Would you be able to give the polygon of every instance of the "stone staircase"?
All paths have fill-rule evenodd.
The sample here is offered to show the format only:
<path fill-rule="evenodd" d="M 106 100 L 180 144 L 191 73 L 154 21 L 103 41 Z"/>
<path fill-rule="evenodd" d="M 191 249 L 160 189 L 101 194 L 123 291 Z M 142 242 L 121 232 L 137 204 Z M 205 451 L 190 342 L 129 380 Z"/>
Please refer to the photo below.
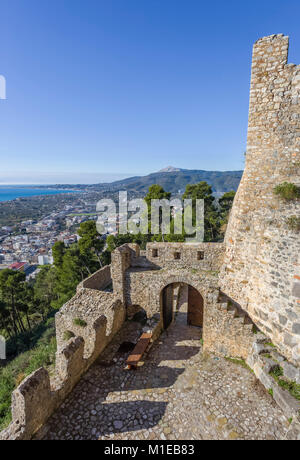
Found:
<path fill-rule="evenodd" d="M 228 319 L 234 319 L 238 323 L 239 323 L 247 330 L 253 332 L 254 324 L 249 316 L 246 312 L 241 309 L 239 305 L 235 303 L 224 294 L 221 292 L 218 301 L 219 307 L 228 317 Z"/>
<path fill-rule="evenodd" d="M 270 339 L 261 333 L 257 334 L 251 351 L 246 361 L 249 366 L 265 388 L 273 398 L 289 420 L 290 426 L 286 436 L 287 440 L 300 440 L 300 401 L 290 393 L 286 387 L 282 388 L 272 375 L 272 371 L 276 368 L 281 370 L 280 379 L 287 381 L 295 381 L 294 383 L 300 384 L 300 370 L 287 361 L 285 357 L 281 355 L 274 345 L 270 341 Z"/>
<path fill-rule="evenodd" d="M 205 325 L 203 339 L 204 337 L 204 350 L 215 354 L 221 356 L 246 359 L 252 347 L 255 340 L 254 325 L 249 316 L 231 299 L 221 292 L 215 297 L 215 306 L 213 310 L 210 310 L 210 314 L 204 319 Z"/>

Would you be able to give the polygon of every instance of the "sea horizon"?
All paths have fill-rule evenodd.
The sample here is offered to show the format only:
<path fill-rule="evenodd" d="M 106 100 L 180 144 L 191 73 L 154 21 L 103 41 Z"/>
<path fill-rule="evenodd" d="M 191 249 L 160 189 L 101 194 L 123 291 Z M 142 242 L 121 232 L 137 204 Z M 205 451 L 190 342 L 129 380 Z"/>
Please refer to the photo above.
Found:
<path fill-rule="evenodd" d="M 75 193 L 75 190 L 63 189 L 59 189 L 47 188 L 47 185 L 35 184 L 28 185 L 26 184 L 22 185 L 20 184 L 16 185 L 12 184 L 0 184 L 0 202 L 12 201 L 18 198 L 23 198 L 35 196 L 51 195 L 55 195 L 65 193 Z"/>

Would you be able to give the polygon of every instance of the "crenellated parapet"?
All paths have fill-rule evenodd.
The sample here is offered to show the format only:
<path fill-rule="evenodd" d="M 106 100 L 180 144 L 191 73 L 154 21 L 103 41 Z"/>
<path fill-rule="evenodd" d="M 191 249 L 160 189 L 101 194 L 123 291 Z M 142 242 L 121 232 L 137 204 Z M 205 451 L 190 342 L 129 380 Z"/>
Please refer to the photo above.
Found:
<path fill-rule="evenodd" d="M 83 337 L 85 341 L 84 357 L 88 358 L 93 354 L 95 338 L 96 333 L 95 328 L 95 323 L 101 313 L 106 316 L 108 336 L 115 328 L 115 323 L 119 315 L 119 311 L 123 303 L 111 293 L 87 289 L 82 289 L 57 313 L 55 318 L 57 343 L 58 349 L 63 349 L 67 335 L 79 336 Z"/>
<path fill-rule="evenodd" d="M 162 243 L 155 242 L 147 244 L 146 255 L 147 260 L 155 266 L 162 268 L 187 269 L 185 268 L 208 271 L 219 271 L 221 265 L 224 257 L 225 245 L 222 243 Z"/>
<path fill-rule="evenodd" d="M 77 292 L 81 290 L 82 289 L 94 289 L 100 291 L 104 291 L 110 286 L 112 282 L 111 271 L 111 267 L 112 266 L 108 265 L 102 268 L 81 282 L 77 287 Z"/>
<path fill-rule="evenodd" d="M 110 292 L 102 292 L 96 289 L 88 289 L 81 286 L 77 293 L 56 315 L 57 348 L 55 370 L 51 377 L 46 369 L 40 368 L 27 377 L 12 394 L 12 422 L 7 429 L 0 433 L 0 440 L 29 439 L 42 427 L 50 416 L 60 405 L 85 373 L 109 343 L 123 324 L 125 319 L 125 308 L 121 301 Z M 100 277 L 98 272 L 96 279 Z"/>

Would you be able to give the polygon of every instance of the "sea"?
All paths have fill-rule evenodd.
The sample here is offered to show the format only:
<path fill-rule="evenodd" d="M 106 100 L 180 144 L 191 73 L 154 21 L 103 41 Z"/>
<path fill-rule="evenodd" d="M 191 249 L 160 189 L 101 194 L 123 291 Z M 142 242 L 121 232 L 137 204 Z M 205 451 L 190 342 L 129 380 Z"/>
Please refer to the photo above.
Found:
<path fill-rule="evenodd" d="M 28 187 L 14 186 L 4 185 L 6 186 L 0 186 L 0 202 L 13 200 L 17 198 L 24 197 L 36 196 L 49 195 L 54 195 L 64 193 L 76 193 L 76 191 L 72 190 L 53 189 L 49 189 L 45 188 L 39 189 L 38 187 L 32 188 Z"/>

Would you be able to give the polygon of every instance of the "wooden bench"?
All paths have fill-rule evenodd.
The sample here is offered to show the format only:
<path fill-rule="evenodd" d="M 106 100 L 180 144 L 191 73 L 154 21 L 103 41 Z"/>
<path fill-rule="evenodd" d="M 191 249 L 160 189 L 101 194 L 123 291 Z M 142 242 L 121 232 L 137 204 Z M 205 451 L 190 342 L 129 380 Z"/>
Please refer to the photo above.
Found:
<path fill-rule="evenodd" d="M 132 352 L 129 356 L 126 362 L 128 369 L 136 369 L 138 364 L 146 350 L 150 342 L 152 337 L 152 333 L 143 333 L 139 339 L 135 347 Z"/>

